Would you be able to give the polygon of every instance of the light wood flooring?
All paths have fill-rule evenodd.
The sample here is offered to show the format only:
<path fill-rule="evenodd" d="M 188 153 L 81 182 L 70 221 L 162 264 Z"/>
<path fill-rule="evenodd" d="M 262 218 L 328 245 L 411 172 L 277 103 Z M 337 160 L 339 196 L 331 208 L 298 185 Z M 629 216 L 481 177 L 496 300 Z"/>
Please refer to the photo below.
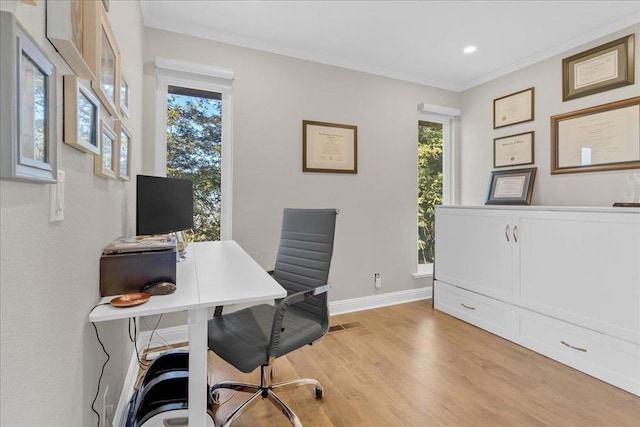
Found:
<path fill-rule="evenodd" d="M 363 326 L 331 333 L 312 346 L 307 346 L 277 360 L 274 382 L 303 377 L 315 378 L 323 384 L 325 394 L 322 400 L 313 399 L 311 388 L 303 387 L 278 393 L 280 397 L 296 412 L 305 427 L 322 426 L 368 427 L 421 426 L 640 426 L 640 398 L 433 309 L 430 300 L 416 302 L 331 317 L 331 325 L 358 322 Z M 235 423 L 233 427 L 253 427 L 290 426 L 288 420 L 268 400 L 260 400 Z M 259 381 L 259 369 L 251 374 L 242 374 L 209 351 L 210 384 L 222 380 L 237 380 L 254 383 Z M 249 395 L 244 393 L 223 390 L 221 400 L 229 399 L 216 413 L 216 424 L 220 421 Z"/>

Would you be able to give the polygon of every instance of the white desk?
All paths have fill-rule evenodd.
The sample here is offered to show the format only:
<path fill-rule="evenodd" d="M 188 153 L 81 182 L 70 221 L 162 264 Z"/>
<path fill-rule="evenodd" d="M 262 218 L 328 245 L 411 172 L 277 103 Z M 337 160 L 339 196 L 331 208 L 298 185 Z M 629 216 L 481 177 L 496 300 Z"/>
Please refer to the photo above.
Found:
<path fill-rule="evenodd" d="M 96 322 L 188 310 L 189 347 L 189 427 L 206 426 L 207 337 L 207 308 L 215 306 L 258 301 L 286 297 L 286 291 L 273 279 L 234 241 L 192 243 L 188 247 L 187 259 L 177 264 L 176 291 L 170 295 L 151 297 L 148 302 L 136 307 L 118 308 L 108 305 L 97 306 L 88 316 L 91 322 Z M 114 296 L 102 298 L 101 303 L 109 302 Z"/>

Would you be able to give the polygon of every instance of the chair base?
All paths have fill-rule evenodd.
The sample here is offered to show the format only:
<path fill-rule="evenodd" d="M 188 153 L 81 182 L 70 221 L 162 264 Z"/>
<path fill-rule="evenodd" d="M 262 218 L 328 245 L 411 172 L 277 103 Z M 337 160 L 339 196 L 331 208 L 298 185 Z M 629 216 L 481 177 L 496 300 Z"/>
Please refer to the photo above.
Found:
<path fill-rule="evenodd" d="M 313 393 L 315 398 L 323 398 L 323 389 L 321 385 L 317 380 L 306 378 L 271 384 L 272 372 L 272 365 L 261 365 L 261 381 L 260 385 L 251 384 L 228 381 L 219 382 L 210 388 L 210 392 L 213 403 L 212 410 L 216 411 L 219 401 L 219 389 L 228 389 L 248 393 L 252 393 L 251 397 L 239 406 L 226 418 L 220 427 L 228 427 L 257 401 L 258 398 L 267 399 L 283 412 L 294 427 L 303 427 L 297 415 L 274 393 L 274 390 L 285 390 L 301 386 L 311 386 L 314 388 Z"/>

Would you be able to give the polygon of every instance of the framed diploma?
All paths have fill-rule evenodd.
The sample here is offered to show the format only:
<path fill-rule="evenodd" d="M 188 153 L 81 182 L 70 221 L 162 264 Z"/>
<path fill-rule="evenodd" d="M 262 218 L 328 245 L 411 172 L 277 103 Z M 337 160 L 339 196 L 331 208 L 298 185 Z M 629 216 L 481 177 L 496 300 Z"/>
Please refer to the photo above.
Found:
<path fill-rule="evenodd" d="M 562 63 L 563 101 L 581 97 L 632 84 L 634 83 L 634 34 L 627 36 L 563 59 Z"/>
<path fill-rule="evenodd" d="M 551 146 L 552 150 L 551 167 L 552 174 L 640 168 L 640 97 L 632 98 L 551 117 Z"/>
<path fill-rule="evenodd" d="M 357 126 L 329 123 L 310 121 L 303 120 L 303 172 L 357 173 Z"/>
<path fill-rule="evenodd" d="M 534 131 L 525 133 L 512 135 L 494 139 L 494 168 L 498 168 L 511 166 L 533 164 L 534 162 Z"/>
<path fill-rule="evenodd" d="M 537 168 L 529 168 L 498 171 L 492 171 L 491 173 L 485 205 L 530 205 Z"/>
<path fill-rule="evenodd" d="M 498 98 L 493 101 L 493 110 L 494 116 L 493 127 L 494 129 L 534 120 L 534 88 L 532 87 L 515 93 Z"/>

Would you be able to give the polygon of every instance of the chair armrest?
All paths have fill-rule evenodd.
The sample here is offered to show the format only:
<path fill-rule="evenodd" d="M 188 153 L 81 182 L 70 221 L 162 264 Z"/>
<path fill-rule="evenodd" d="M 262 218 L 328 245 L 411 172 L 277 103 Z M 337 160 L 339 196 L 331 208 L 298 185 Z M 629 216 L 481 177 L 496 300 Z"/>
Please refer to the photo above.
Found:
<path fill-rule="evenodd" d="M 277 304 L 272 325 L 270 341 L 268 352 L 270 357 L 276 355 L 280 339 L 280 335 L 283 330 L 282 327 L 282 323 L 288 308 L 313 296 L 316 296 L 327 292 L 335 286 L 332 283 L 306 291 L 302 291 L 289 295 L 283 299 Z"/>

